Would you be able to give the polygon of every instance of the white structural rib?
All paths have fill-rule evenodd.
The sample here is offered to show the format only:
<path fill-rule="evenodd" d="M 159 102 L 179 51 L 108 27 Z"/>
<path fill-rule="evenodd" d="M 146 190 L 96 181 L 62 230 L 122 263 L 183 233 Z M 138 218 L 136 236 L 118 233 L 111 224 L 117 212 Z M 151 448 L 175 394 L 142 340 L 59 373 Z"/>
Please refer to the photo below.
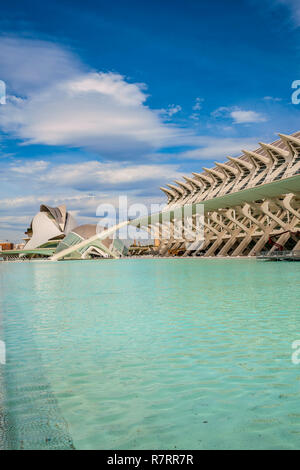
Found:
<path fill-rule="evenodd" d="M 175 191 L 180 198 L 184 193 L 184 190 L 181 188 L 172 184 L 167 184 L 167 186 L 171 189 Z"/>
<path fill-rule="evenodd" d="M 227 174 L 229 173 L 235 176 L 237 176 L 239 174 L 238 170 L 234 167 L 227 164 L 216 162 L 214 162 L 216 166 L 223 170 L 224 172 L 224 169 Z"/>
<path fill-rule="evenodd" d="M 183 176 L 184 179 L 192 185 L 193 185 L 195 189 L 200 189 L 198 188 L 202 189 L 203 187 L 203 183 L 202 183 L 198 180 L 187 176 Z"/>
<path fill-rule="evenodd" d="M 232 161 L 237 164 L 240 168 L 249 170 L 250 172 L 253 168 L 253 164 L 248 161 L 244 160 L 240 158 L 233 157 L 229 157 L 231 161 Z"/>
<path fill-rule="evenodd" d="M 183 189 L 183 190 L 188 192 L 189 193 L 190 193 L 192 189 L 191 188 L 189 184 L 188 186 L 188 184 L 178 180 L 174 180 L 175 183 Z"/>
<path fill-rule="evenodd" d="M 292 154 L 297 153 L 300 151 L 300 140 L 297 138 L 283 134 L 279 134 L 279 136 L 281 139 L 286 145 L 288 147 Z"/>
<path fill-rule="evenodd" d="M 229 163 L 217 163 L 215 168 L 204 168 L 204 173 L 193 173 L 194 178 L 183 177 L 186 182 L 176 181 L 177 185 L 169 184 L 168 189 L 162 188 L 166 195 L 175 198 L 176 203 L 171 203 L 161 212 L 119 224 L 54 255 L 51 260 L 57 260 L 90 244 L 94 240 L 107 237 L 126 225 L 148 228 L 152 226 L 163 228 L 167 218 L 172 223 L 184 217 L 183 205 L 191 213 L 194 220 L 204 212 L 205 256 L 216 255 L 247 255 L 251 256 L 268 245 L 271 236 L 279 236 L 279 243 L 291 243 L 295 233 L 290 234 L 291 231 L 300 233 L 300 162 L 298 161 L 300 152 L 300 140 L 298 134 L 291 136 L 280 135 L 280 139 L 272 144 L 264 144 L 254 152 L 245 150 L 243 155 L 237 158 L 229 157 Z M 179 242 L 168 241 L 167 249 L 184 249 L 188 241 L 184 239 Z M 191 193 L 191 186 L 195 189 L 189 204 L 185 204 L 188 187 Z M 227 185 L 225 194 L 216 188 Z M 296 245 L 300 250 L 300 238 Z M 199 198 L 203 198 L 200 203 L 195 203 Z M 277 247 L 271 246 L 270 252 Z M 166 253 L 164 244 L 162 252 Z M 226 183 L 230 179 L 230 186 Z"/>
<path fill-rule="evenodd" d="M 225 178 L 224 174 L 221 173 L 213 169 L 208 169 L 210 168 L 203 167 L 203 168 L 207 173 L 211 175 L 213 179 L 217 182 L 222 182 Z"/>
<path fill-rule="evenodd" d="M 170 189 L 162 187 L 159 188 L 167 195 L 169 202 L 171 202 L 174 198 L 175 200 L 176 196 L 175 192 Z"/>
<path fill-rule="evenodd" d="M 277 159 L 283 158 L 286 162 L 287 160 L 288 162 L 289 152 L 285 150 L 270 144 L 262 143 L 264 142 L 259 142 L 259 144 L 265 151 L 268 155 L 274 159 L 274 157 Z"/>
<path fill-rule="evenodd" d="M 206 184 L 207 184 L 211 185 L 213 182 L 212 178 L 208 176 L 203 173 L 192 172 L 193 175 L 201 181 L 205 183 Z"/>
<path fill-rule="evenodd" d="M 270 162 L 270 158 L 268 158 L 264 156 L 260 155 L 257 153 L 250 151 L 246 150 L 242 150 L 243 153 L 248 157 L 262 163 L 267 166 Z"/>
<path fill-rule="evenodd" d="M 186 199 L 179 197 L 176 201 L 176 208 L 180 208 L 180 204 L 184 205 L 186 201 L 193 203 L 200 202 L 204 205 L 205 215 L 204 223 L 207 236 L 206 245 L 207 253 L 214 254 L 235 255 L 248 254 L 253 255 L 257 250 L 261 250 L 268 242 L 270 235 L 279 230 L 278 226 L 286 228 L 287 232 L 279 238 L 282 242 L 290 239 L 289 228 L 297 227 L 300 235 L 300 131 L 292 135 L 279 134 L 279 140 L 269 144 L 260 142 L 260 147 L 254 150 L 243 150 L 239 157 L 227 157 L 229 162 L 215 162 L 215 168 L 204 168 L 202 173 L 193 172 L 191 177 L 183 176 L 184 180 L 194 188 L 192 198 Z M 214 219 L 215 214 L 223 219 L 222 232 L 213 234 L 207 227 L 212 227 L 208 222 Z M 295 248 L 300 250 L 300 239 Z M 229 215 L 229 207 L 234 216 Z M 291 242 L 289 246 L 294 246 Z"/>

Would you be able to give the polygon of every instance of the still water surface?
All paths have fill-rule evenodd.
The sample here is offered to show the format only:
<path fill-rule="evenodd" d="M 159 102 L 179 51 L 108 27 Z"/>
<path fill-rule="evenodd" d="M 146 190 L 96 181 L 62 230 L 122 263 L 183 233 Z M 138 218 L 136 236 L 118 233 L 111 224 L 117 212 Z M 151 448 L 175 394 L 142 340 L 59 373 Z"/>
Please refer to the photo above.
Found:
<path fill-rule="evenodd" d="M 155 259 L 62 262 L 0 263 L 0 311 L 2 318 L 0 340 L 5 340 L 7 351 L 7 364 L 0 367 L 2 406 L 6 433 L 5 446 L 12 448 L 142 449 L 300 449 L 300 367 L 291 362 L 292 342 L 300 338 L 300 263 L 271 263 L 252 260 Z"/>

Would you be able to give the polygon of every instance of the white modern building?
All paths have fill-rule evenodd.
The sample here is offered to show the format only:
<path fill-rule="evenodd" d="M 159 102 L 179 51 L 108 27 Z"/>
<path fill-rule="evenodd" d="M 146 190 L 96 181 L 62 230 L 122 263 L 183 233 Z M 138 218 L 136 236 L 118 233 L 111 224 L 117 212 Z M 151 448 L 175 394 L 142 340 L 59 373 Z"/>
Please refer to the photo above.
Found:
<path fill-rule="evenodd" d="M 236 158 L 230 157 L 223 163 L 216 162 L 213 168 L 203 168 L 202 172 L 183 177 L 182 181 L 178 180 L 161 189 L 167 195 L 168 201 L 166 210 L 171 211 L 190 204 L 204 204 L 204 242 L 198 252 L 187 250 L 188 245 L 186 240 L 164 240 L 162 235 L 158 254 L 166 256 L 179 255 L 187 256 L 201 254 L 205 256 L 252 256 L 262 251 L 272 252 L 277 249 L 300 250 L 300 132 L 290 135 L 279 134 L 280 139 L 271 144 L 261 143 L 259 147 L 253 151 L 242 150 L 243 154 Z M 163 224 L 160 228 L 163 235 Z"/>
<path fill-rule="evenodd" d="M 77 226 L 76 220 L 74 218 L 66 209 L 65 205 L 53 208 L 46 205 L 40 205 L 40 212 L 35 215 L 31 222 L 30 226 L 25 233 L 26 234 L 24 250 L 29 250 L 41 247 L 48 247 L 52 245 L 54 246 L 74 228 Z"/>

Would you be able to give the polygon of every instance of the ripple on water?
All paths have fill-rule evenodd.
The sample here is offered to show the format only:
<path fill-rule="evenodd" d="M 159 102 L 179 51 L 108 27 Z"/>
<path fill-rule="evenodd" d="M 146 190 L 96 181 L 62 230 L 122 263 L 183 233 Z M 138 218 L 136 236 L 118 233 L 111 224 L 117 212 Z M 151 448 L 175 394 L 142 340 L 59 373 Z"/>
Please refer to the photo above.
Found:
<path fill-rule="evenodd" d="M 291 362 L 291 343 L 300 337 L 299 316 L 300 263 L 261 263 L 250 260 L 127 260 L 98 262 L 42 263 L 2 263 L 0 267 L 6 279 L 0 307 L 4 313 L 4 331 L 8 354 L 8 362 L 5 370 L 7 398 L 5 404 L 19 447 L 40 448 L 41 429 L 56 430 L 46 445 L 51 448 L 72 447 L 87 449 L 149 449 L 254 449 L 299 448 L 300 418 L 299 411 L 300 369 Z M 24 445 L 24 430 L 28 438 Z"/>

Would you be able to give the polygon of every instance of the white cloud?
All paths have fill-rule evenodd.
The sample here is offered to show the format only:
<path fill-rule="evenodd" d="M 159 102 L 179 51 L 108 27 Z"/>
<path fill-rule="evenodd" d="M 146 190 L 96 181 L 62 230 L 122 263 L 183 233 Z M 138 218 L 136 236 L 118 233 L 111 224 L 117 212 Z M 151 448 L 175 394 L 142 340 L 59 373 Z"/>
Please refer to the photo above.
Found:
<path fill-rule="evenodd" d="M 264 122 L 267 120 L 266 117 L 255 111 L 248 110 L 235 110 L 230 113 L 231 117 L 233 118 L 234 122 L 238 124 L 245 123 L 253 123 Z"/>
<path fill-rule="evenodd" d="M 202 104 L 204 101 L 204 99 L 199 97 L 197 97 L 195 101 L 195 103 L 192 109 L 193 109 L 194 112 L 189 116 L 189 118 L 195 121 L 199 121 L 200 117 L 199 111 L 202 109 Z"/>
<path fill-rule="evenodd" d="M 150 109 L 146 104 L 147 97 L 145 84 L 131 83 L 123 76 L 117 73 L 97 73 L 87 69 L 72 52 L 47 41 L 40 41 L 23 38 L 7 37 L 0 36 L 0 76 L 7 84 L 8 93 L 6 106 L 0 107 L 0 129 L 20 139 L 25 143 L 77 147 L 95 150 L 106 157 L 116 156 L 120 159 L 129 158 L 136 159 L 138 154 L 142 154 L 170 144 L 174 145 L 187 132 L 167 122 L 182 109 L 180 105 L 170 105 L 166 112 Z"/>
<path fill-rule="evenodd" d="M 48 191 L 53 195 L 59 189 L 65 191 L 66 197 L 70 191 L 102 191 L 102 193 L 109 192 L 141 190 L 145 192 L 157 187 L 163 182 L 168 181 L 179 176 L 178 164 L 154 164 L 150 165 L 136 164 L 136 165 L 125 162 L 119 163 L 95 161 L 72 163 L 52 164 L 48 161 L 29 161 L 22 163 L 15 161 L 10 164 L 5 165 L 1 170 L 1 177 L 2 181 L 10 185 L 17 184 L 20 188 L 28 186 L 28 180 L 30 177 L 30 188 L 38 193 Z M 14 200 L 23 202 L 23 196 Z M 24 202 L 29 203 L 25 196 Z"/>
<path fill-rule="evenodd" d="M 144 84 L 133 84 L 127 83 L 121 75 L 114 73 L 90 73 L 67 84 L 69 91 L 74 92 L 76 98 L 81 93 L 85 94 L 90 93 L 98 93 L 104 96 L 110 97 L 116 101 L 119 104 L 131 106 L 138 106 L 143 104 L 147 97 L 143 91 L 146 88 Z M 172 106 L 173 109 L 178 107 Z M 179 105 L 179 110 L 181 109 Z"/>
<path fill-rule="evenodd" d="M 50 42 L 33 39 L 2 36 L 0 36 L 0 75 L 1 79 L 7 82 L 8 92 L 11 90 L 23 96 L 29 94 L 34 90 L 44 87 L 51 83 L 72 77 L 82 72 L 86 69 L 80 62 L 75 54 Z"/>
<path fill-rule="evenodd" d="M 170 118 L 181 110 L 181 106 L 173 104 L 163 111 L 150 109 L 146 103 L 147 97 L 145 84 L 131 83 L 122 75 L 115 73 L 103 73 L 87 72 L 71 53 L 47 42 L 0 38 L 0 53 L 8 62 L 9 50 L 16 60 L 27 55 L 31 65 L 25 75 L 27 86 L 30 82 L 32 87 L 24 97 L 9 96 L 5 107 L 0 107 L 0 126 L 6 132 L 18 137 L 25 143 L 56 145 L 94 150 L 105 160 L 139 160 L 165 147 L 175 146 L 201 147 L 200 155 L 212 155 L 214 148 L 219 156 L 221 147 L 206 148 L 205 137 L 197 136 L 194 130 L 173 125 L 169 122 Z M 256 111 L 244 110 L 237 107 L 222 107 L 211 114 L 215 117 L 229 118 L 236 124 L 262 122 L 267 119 Z M 194 106 L 194 113 L 189 117 L 198 122 L 203 98 L 197 97 Z M 41 73 L 42 86 L 36 89 L 34 76 Z M 25 60 L 21 59 L 20 70 L 27 67 Z M 24 171 L 34 171 L 34 167 L 25 167 Z M 12 81 L 12 69 L 9 74 Z M 32 65 L 36 63 L 37 71 Z M 62 71 L 57 73 L 61 65 Z M 28 73 L 34 69 L 35 73 Z"/>
<path fill-rule="evenodd" d="M 171 117 L 175 114 L 176 114 L 182 110 L 182 107 L 180 105 L 176 105 L 172 104 L 173 105 L 169 105 L 168 109 L 165 112 Z"/>
<path fill-rule="evenodd" d="M 218 108 L 211 113 L 211 116 L 216 118 L 221 117 L 226 117 L 229 113 L 232 108 L 222 106 Z"/>
<path fill-rule="evenodd" d="M 41 160 L 42 161 L 23 161 L 17 160 L 11 165 L 10 170 L 13 172 L 18 173 L 22 175 L 31 175 L 35 173 L 39 173 L 42 171 L 46 170 L 49 165 L 49 162 Z"/>
<path fill-rule="evenodd" d="M 0 109 L 0 124 L 5 131 L 11 133 L 29 143 L 89 148 L 107 155 L 149 150 L 163 146 L 183 132 L 163 123 L 158 112 L 149 109 L 144 103 L 146 96 L 140 84 L 130 84 L 121 75 L 110 73 L 91 73 L 72 80 L 60 82 L 23 100 L 16 100 L 8 98 L 6 106 Z"/>
<path fill-rule="evenodd" d="M 261 122 L 265 122 L 267 119 L 265 116 L 255 111 L 249 110 L 244 110 L 240 108 L 236 107 L 220 107 L 211 113 L 213 117 L 217 118 L 221 117 L 222 118 L 231 118 L 234 124 L 257 123 Z"/>
<path fill-rule="evenodd" d="M 57 165 L 39 177 L 41 181 L 56 185 L 75 188 L 103 188 L 129 186 L 144 185 L 146 181 L 152 183 L 164 180 L 178 177 L 178 165 L 135 165 L 108 163 L 104 163 L 96 161 L 89 161 L 75 164 L 67 164 Z"/>
<path fill-rule="evenodd" d="M 274 97 L 270 96 L 266 96 L 263 98 L 265 101 L 278 102 L 282 101 L 282 98 Z"/>
<path fill-rule="evenodd" d="M 203 98 L 197 97 L 195 101 L 195 103 L 193 107 L 193 110 L 196 111 L 200 111 L 202 108 L 202 104 L 204 100 Z"/>
<path fill-rule="evenodd" d="M 209 160 L 207 159 L 218 160 L 224 160 L 228 155 L 233 156 L 241 154 L 241 149 L 244 148 L 250 150 L 257 147 L 257 139 L 248 138 L 223 138 L 203 137 L 198 139 L 198 143 L 202 145 L 197 148 L 183 152 L 177 155 L 177 158 L 182 159 Z"/>
<path fill-rule="evenodd" d="M 79 209 L 90 206 L 94 202 L 95 197 L 87 194 L 78 194 L 67 196 L 64 194 L 52 195 L 54 194 L 42 194 L 38 195 L 31 195 L 19 197 L 0 199 L 0 205 L 10 212 L 12 210 L 20 210 L 20 213 L 26 212 L 27 213 L 32 214 L 37 212 L 40 204 L 47 204 L 55 206 L 60 205 L 65 203 L 69 208 L 74 209 Z M 8 221 L 8 217 L 12 219 L 15 217 L 9 215 L 1 218 L 2 219 L 6 218 Z M 105 194 L 101 194 L 97 196 L 105 199 Z M 28 221 L 28 215 L 21 216 L 26 217 Z"/>

